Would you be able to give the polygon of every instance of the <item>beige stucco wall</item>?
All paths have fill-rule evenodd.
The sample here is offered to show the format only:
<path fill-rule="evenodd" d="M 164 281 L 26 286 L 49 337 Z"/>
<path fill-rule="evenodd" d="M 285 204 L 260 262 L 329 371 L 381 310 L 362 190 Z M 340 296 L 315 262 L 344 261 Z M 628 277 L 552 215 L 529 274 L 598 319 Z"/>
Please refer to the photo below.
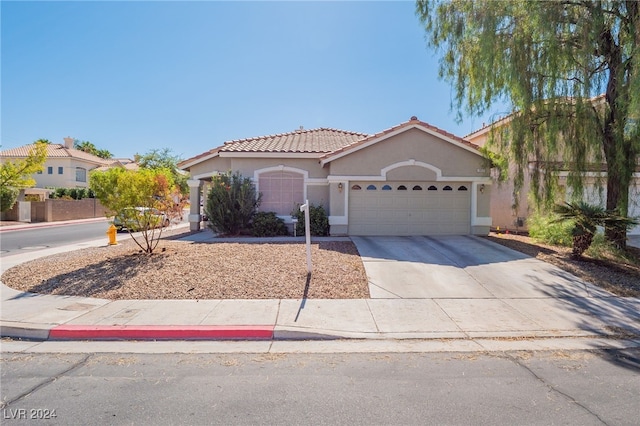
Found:
<path fill-rule="evenodd" d="M 348 235 L 348 225 L 330 225 L 330 235 L 333 236 L 344 236 Z"/>
<path fill-rule="evenodd" d="M 203 179 L 206 178 L 210 178 L 214 173 L 219 172 L 225 172 L 231 170 L 231 158 L 226 158 L 214 157 L 216 158 L 209 159 L 201 163 L 192 166 L 188 169 L 192 178 L 199 178 Z"/>
<path fill-rule="evenodd" d="M 309 185 L 307 188 L 307 197 L 310 203 L 316 206 L 323 206 L 328 215 L 329 214 L 330 206 L 329 185 Z"/>
<path fill-rule="evenodd" d="M 491 216 L 491 203 L 492 197 L 493 185 L 478 185 L 476 190 L 477 202 L 477 217 L 487 217 Z"/>
<path fill-rule="evenodd" d="M 317 158 L 302 159 L 298 158 L 234 158 L 231 162 L 231 166 L 233 171 L 239 170 L 244 176 L 253 177 L 255 170 L 283 166 L 291 168 L 299 169 L 308 171 L 308 178 L 326 178 L 328 174 L 328 169 L 322 168 Z"/>
<path fill-rule="evenodd" d="M 87 163 L 70 158 L 48 158 L 41 174 L 34 174 L 33 177 L 36 181 L 36 187 L 42 188 L 53 187 L 61 187 L 68 188 L 85 187 L 89 187 L 89 174 L 92 169 L 96 168 L 96 164 Z M 83 167 L 86 171 L 86 181 L 76 181 L 76 167 Z M 63 174 L 58 173 L 58 167 L 63 167 Z M 52 174 L 48 174 L 48 167 L 52 167 Z"/>
<path fill-rule="evenodd" d="M 339 158 L 331 162 L 331 174 L 342 176 L 378 176 L 383 168 L 404 161 L 413 160 L 429 164 L 441 170 L 443 177 L 452 176 L 467 176 L 472 177 L 489 176 L 489 171 L 485 169 L 484 161 L 481 156 L 418 129 L 411 129 L 369 146 L 347 156 Z M 434 180 L 435 172 L 429 173 L 429 169 L 412 167 L 403 167 L 404 170 L 394 169 L 389 172 L 388 178 L 403 180 Z M 484 170 L 478 173 L 478 169 Z"/>
<path fill-rule="evenodd" d="M 342 190 L 339 189 L 340 182 L 334 182 L 330 184 L 328 189 L 330 192 L 330 210 L 328 213 L 332 216 L 345 216 L 347 213 L 346 202 L 346 198 L 345 196 L 348 189 L 349 184 L 346 182 L 342 182 Z"/>
<path fill-rule="evenodd" d="M 273 167 L 283 166 L 306 170 L 309 172 L 309 178 L 326 178 L 330 169 L 321 167 L 317 158 L 284 158 L 280 157 L 268 158 L 252 158 L 240 157 L 236 158 L 222 157 L 215 157 L 204 162 L 193 166 L 189 169 L 191 176 L 195 178 L 200 178 L 209 177 L 215 173 L 231 171 L 234 172 L 239 171 L 243 176 L 253 178 L 255 170 Z"/>

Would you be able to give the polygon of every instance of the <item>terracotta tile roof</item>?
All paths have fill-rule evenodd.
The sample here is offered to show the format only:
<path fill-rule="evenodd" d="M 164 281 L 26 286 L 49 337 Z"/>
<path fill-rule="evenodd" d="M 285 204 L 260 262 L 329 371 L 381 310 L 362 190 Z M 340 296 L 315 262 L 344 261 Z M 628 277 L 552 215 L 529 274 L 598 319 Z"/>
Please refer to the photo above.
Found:
<path fill-rule="evenodd" d="M 404 122 L 375 134 L 359 140 L 351 144 L 338 149 L 332 152 L 328 153 L 321 157 L 321 160 L 324 160 L 335 155 L 355 149 L 359 146 L 371 141 L 385 136 L 405 128 L 416 126 L 420 126 L 428 129 L 445 137 L 460 143 L 473 149 L 478 150 L 479 146 L 451 133 L 417 119 L 414 115 L 409 121 Z"/>
<path fill-rule="evenodd" d="M 308 129 L 303 129 L 292 132 L 273 135 L 263 136 L 225 142 L 223 146 L 219 147 L 218 152 L 263 152 L 292 153 L 328 153 L 334 151 L 368 136 L 367 134 L 352 132 L 329 128 Z"/>
<path fill-rule="evenodd" d="M 302 129 L 291 132 L 236 140 L 227 141 L 223 145 L 182 161 L 177 166 L 182 167 L 196 163 L 201 159 L 207 158 L 222 152 L 255 153 L 316 153 L 320 155 L 334 151 L 368 136 L 368 134 L 329 128 L 319 128 L 315 129 Z"/>
<path fill-rule="evenodd" d="M 177 166 L 178 168 L 183 169 L 184 167 L 188 167 L 188 165 L 197 164 L 199 161 L 196 160 L 204 159 L 211 156 L 215 155 L 220 149 L 220 147 L 218 147 L 205 152 L 190 158 L 184 160 L 178 163 Z"/>
<path fill-rule="evenodd" d="M 76 158 L 102 166 L 110 165 L 113 161 L 101 158 L 85 152 L 71 148 L 67 148 L 61 144 L 47 144 L 47 158 Z M 34 147 L 34 143 L 26 145 L 10 149 L 0 152 L 0 156 L 7 158 L 25 158 Z"/>

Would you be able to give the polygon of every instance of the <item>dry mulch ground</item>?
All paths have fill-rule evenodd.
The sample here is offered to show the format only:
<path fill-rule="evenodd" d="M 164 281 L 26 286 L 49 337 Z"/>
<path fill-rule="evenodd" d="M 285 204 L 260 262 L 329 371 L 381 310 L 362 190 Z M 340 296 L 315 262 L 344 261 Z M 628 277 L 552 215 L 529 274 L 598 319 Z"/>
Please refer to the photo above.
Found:
<path fill-rule="evenodd" d="M 131 240 L 118 245 L 85 249 L 34 260 L 7 270 L 1 278 L 6 285 L 18 290 L 44 294 L 75 295 L 117 300 L 122 299 L 296 299 L 303 298 L 348 299 L 369 297 L 368 284 L 363 265 L 356 248 L 351 242 L 324 242 L 312 244 L 313 271 L 308 281 L 305 243 L 260 243 L 256 244 L 226 243 L 196 243 L 180 241 L 162 240 L 152 255 L 144 255 Z"/>
<path fill-rule="evenodd" d="M 145 256 L 131 240 L 119 245 L 85 249 L 39 259 L 19 265 L 6 271 L 1 278 L 5 284 L 18 290 L 47 294 L 76 295 L 116 300 L 121 299 L 286 299 L 313 298 L 336 299 L 369 298 L 366 273 L 356 248 L 351 242 L 324 242 L 312 244 L 313 273 L 307 278 L 305 245 L 298 243 L 196 243 L 163 239 L 154 254 Z M 491 234 L 488 239 L 557 266 L 583 279 L 622 296 L 640 297 L 640 264 L 623 264 L 616 261 L 591 259 L 575 260 L 570 258 L 570 249 L 536 243 L 527 236 L 510 234 Z M 630 249 L 640 260 L 640 249 Z"/>

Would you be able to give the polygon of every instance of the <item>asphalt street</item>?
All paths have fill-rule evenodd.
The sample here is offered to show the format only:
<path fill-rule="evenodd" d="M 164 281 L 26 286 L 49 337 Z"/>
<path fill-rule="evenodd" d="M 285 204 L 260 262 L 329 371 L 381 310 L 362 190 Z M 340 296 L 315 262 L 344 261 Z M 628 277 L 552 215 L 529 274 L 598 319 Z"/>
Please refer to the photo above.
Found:
<path fill-rule="evenodd" d="M 638 424 L 637 397 L 640 393 L 640 349 L 627 350 L 475 353 L 279 354 L 33 354 L 2 354 L 2 424 L 73 424 L 92 425 L 115 424 L 418 424 L 534 424 L 627 425 Z"/>

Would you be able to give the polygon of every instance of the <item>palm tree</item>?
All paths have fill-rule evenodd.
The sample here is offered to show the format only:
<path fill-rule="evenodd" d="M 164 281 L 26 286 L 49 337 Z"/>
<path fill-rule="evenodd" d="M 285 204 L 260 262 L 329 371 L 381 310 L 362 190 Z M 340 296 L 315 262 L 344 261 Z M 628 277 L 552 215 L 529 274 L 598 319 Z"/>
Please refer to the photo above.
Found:
<path fill-rule="evenodd" d="M 630 218 L 620 215 L 615 211 L 608 211 L 601 207 L 588 204 L 582 201 L 575 203 L 566 203 L 563 205 L 556 205 L 553 211 L 560 216 L 555 222 L 559 222 L 570 220 L 574 221 L 574 226 L 572 230 L 573 242 L 572 257 L 579 258 L 591 245 L 598 226 L 606 226 L 610 228 L 627 229 L 639 223 L 635 218 Z"/>

